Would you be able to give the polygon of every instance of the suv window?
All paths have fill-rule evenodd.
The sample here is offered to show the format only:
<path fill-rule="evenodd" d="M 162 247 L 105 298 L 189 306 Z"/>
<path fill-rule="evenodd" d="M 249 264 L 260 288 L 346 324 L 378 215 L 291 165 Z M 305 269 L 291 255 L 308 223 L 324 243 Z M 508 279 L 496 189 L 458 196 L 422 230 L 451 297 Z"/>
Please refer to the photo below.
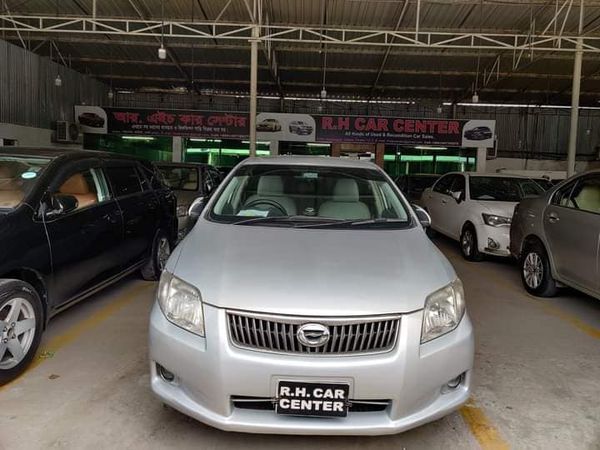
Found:
<path fill-rule="evenodd" d="M 573 184 L 569 186 L 572 188 L 567 191 L 568 194 L 564 194 L 558 199 L 560 191 L 555 196 L 555 200 L 558 200 L 560 205 L 579 210 L 600 214 L 600 176 L 594 176 L 590 177 L 586 177 L 578 180 Z"/>
<path fill-rule="evenodd" d="M 106 172 L 111 184 L 116 197 L 121 197 L 141 192 L 142 188 L 141 182 L 135 167 L 133 166 L 116 166 L 114 167 L 107 167 Z"/>
<path fill-rule="evenodd" d="M 76 198 L 78 202 L 78 209 L 84 208 L 90 206 L 109 200 L 110 196 L 107 183 L 103 173 L 97 169 L 88 169 L 90 170 L 81 171 L 71 174 L 64 179 L 59 187 L 52 195 L 68 195 Z"/>
<path fill-rule="evenodd" d="M 450 188 L 453 182 L 456 175 L 446 175 L 438 180 L 433 189 L 434 192 L 437 192 L 448 195 L 450 191 Z"/>

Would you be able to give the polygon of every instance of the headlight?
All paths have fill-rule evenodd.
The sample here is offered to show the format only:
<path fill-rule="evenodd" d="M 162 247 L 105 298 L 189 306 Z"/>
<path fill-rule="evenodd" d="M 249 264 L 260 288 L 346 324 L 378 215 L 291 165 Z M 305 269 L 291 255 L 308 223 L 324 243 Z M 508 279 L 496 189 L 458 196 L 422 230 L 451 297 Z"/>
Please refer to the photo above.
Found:
<path fill-rule="evenodd" d="M 464 292 L 462 282 L 458 279 L 452 283 L 428 296 L 425 303 L 422 327 L 421 344 L 441 336 L 455 329 L 460 322 L 464 314 L 465 310 Z"/>
<path fill-rule="evenodd" d="M 179 279 L 166 271 L 163 271 L 160 280 L 158 290 L 158 302 L 163 313 L 167 319 L 174 324 L 184 329 L 200 336 L 204 336 L 205 333 L 202 300 L 199 292 L 195 287 Z"/>
<path fill-rule="evenodd" d="M 188 208 L 190 208 L 186 205 L 180 205 L 178 206 L 177 207 L 177 216 L 179 217 L 183 217 L 188 215 Z"/>
<path fill-rule="evenodd" d="M 482 216 L 485 224 L 495 227 L 505 226 L 509 226 L 512 222 L 512 218 L 489 214 L 482 213 Z"/>

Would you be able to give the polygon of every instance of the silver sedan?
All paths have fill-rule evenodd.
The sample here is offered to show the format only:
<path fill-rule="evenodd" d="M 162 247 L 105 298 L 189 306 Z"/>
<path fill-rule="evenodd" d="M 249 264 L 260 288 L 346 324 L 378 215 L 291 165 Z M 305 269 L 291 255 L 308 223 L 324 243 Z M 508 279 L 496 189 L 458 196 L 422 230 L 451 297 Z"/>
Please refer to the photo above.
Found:
<path fill-rule="evenodd" d="M 194 229 L 174 251 L 159 284 L 156 302 L 151 314 L 149 338 L 152 390 L 163 402 L 188 415 L 219 429 L 254 433 L 375 435 L 401 432 L 447 415 L 466 402 L 470 394 L 474 351 L 473 328 L 466 312 L 463 286 L 452 267 L 423 232 L 429 218 L 423 210 L 411 208 L 389 177 L 372 163 L 331 158 L 277 157 L 244 160 L 228 177 L 207 204 L 195 203 L 190 214 L 198 216 Z"/>
<path fill-rule="evenodd" d="M 520 260 L 523 285 L 533 295 L 548 297 L 556 294 L 558 282 L 574 288 L 600 299 L 600 171 L 593 171 L 579 175 L 564 182 L 549 191 L 541 198 L 524 200 L 516 207 L 511 228 L 511 253 Z"/>

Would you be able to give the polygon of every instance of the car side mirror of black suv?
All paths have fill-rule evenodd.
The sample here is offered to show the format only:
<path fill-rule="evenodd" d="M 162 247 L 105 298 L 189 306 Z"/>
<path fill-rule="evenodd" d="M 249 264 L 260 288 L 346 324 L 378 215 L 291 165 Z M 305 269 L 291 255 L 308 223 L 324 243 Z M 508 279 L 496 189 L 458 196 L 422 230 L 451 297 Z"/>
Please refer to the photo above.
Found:
<path fill-rule="evenodd" d="M 47 217 L 57 217 L 68 213 L 78 208 L 78 202 L 77 198 L 71 195 L 61 194 L 56 194 L 51 197 L 50 206 L 45 213 Z"/>

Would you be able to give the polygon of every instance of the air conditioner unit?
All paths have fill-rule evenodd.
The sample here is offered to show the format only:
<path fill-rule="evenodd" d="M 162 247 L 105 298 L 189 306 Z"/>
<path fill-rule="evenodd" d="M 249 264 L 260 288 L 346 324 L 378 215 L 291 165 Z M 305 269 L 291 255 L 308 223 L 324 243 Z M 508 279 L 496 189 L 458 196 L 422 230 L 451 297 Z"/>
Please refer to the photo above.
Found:
<path fill-rule="evenodd" d="M 57 121 L 56 124 L 55 134 L 54 136 L 56 142 L 67 143 L 74 143 L 78 141 L 79 135 L 79 129 L 77 124 L 65 121 Z"/>

